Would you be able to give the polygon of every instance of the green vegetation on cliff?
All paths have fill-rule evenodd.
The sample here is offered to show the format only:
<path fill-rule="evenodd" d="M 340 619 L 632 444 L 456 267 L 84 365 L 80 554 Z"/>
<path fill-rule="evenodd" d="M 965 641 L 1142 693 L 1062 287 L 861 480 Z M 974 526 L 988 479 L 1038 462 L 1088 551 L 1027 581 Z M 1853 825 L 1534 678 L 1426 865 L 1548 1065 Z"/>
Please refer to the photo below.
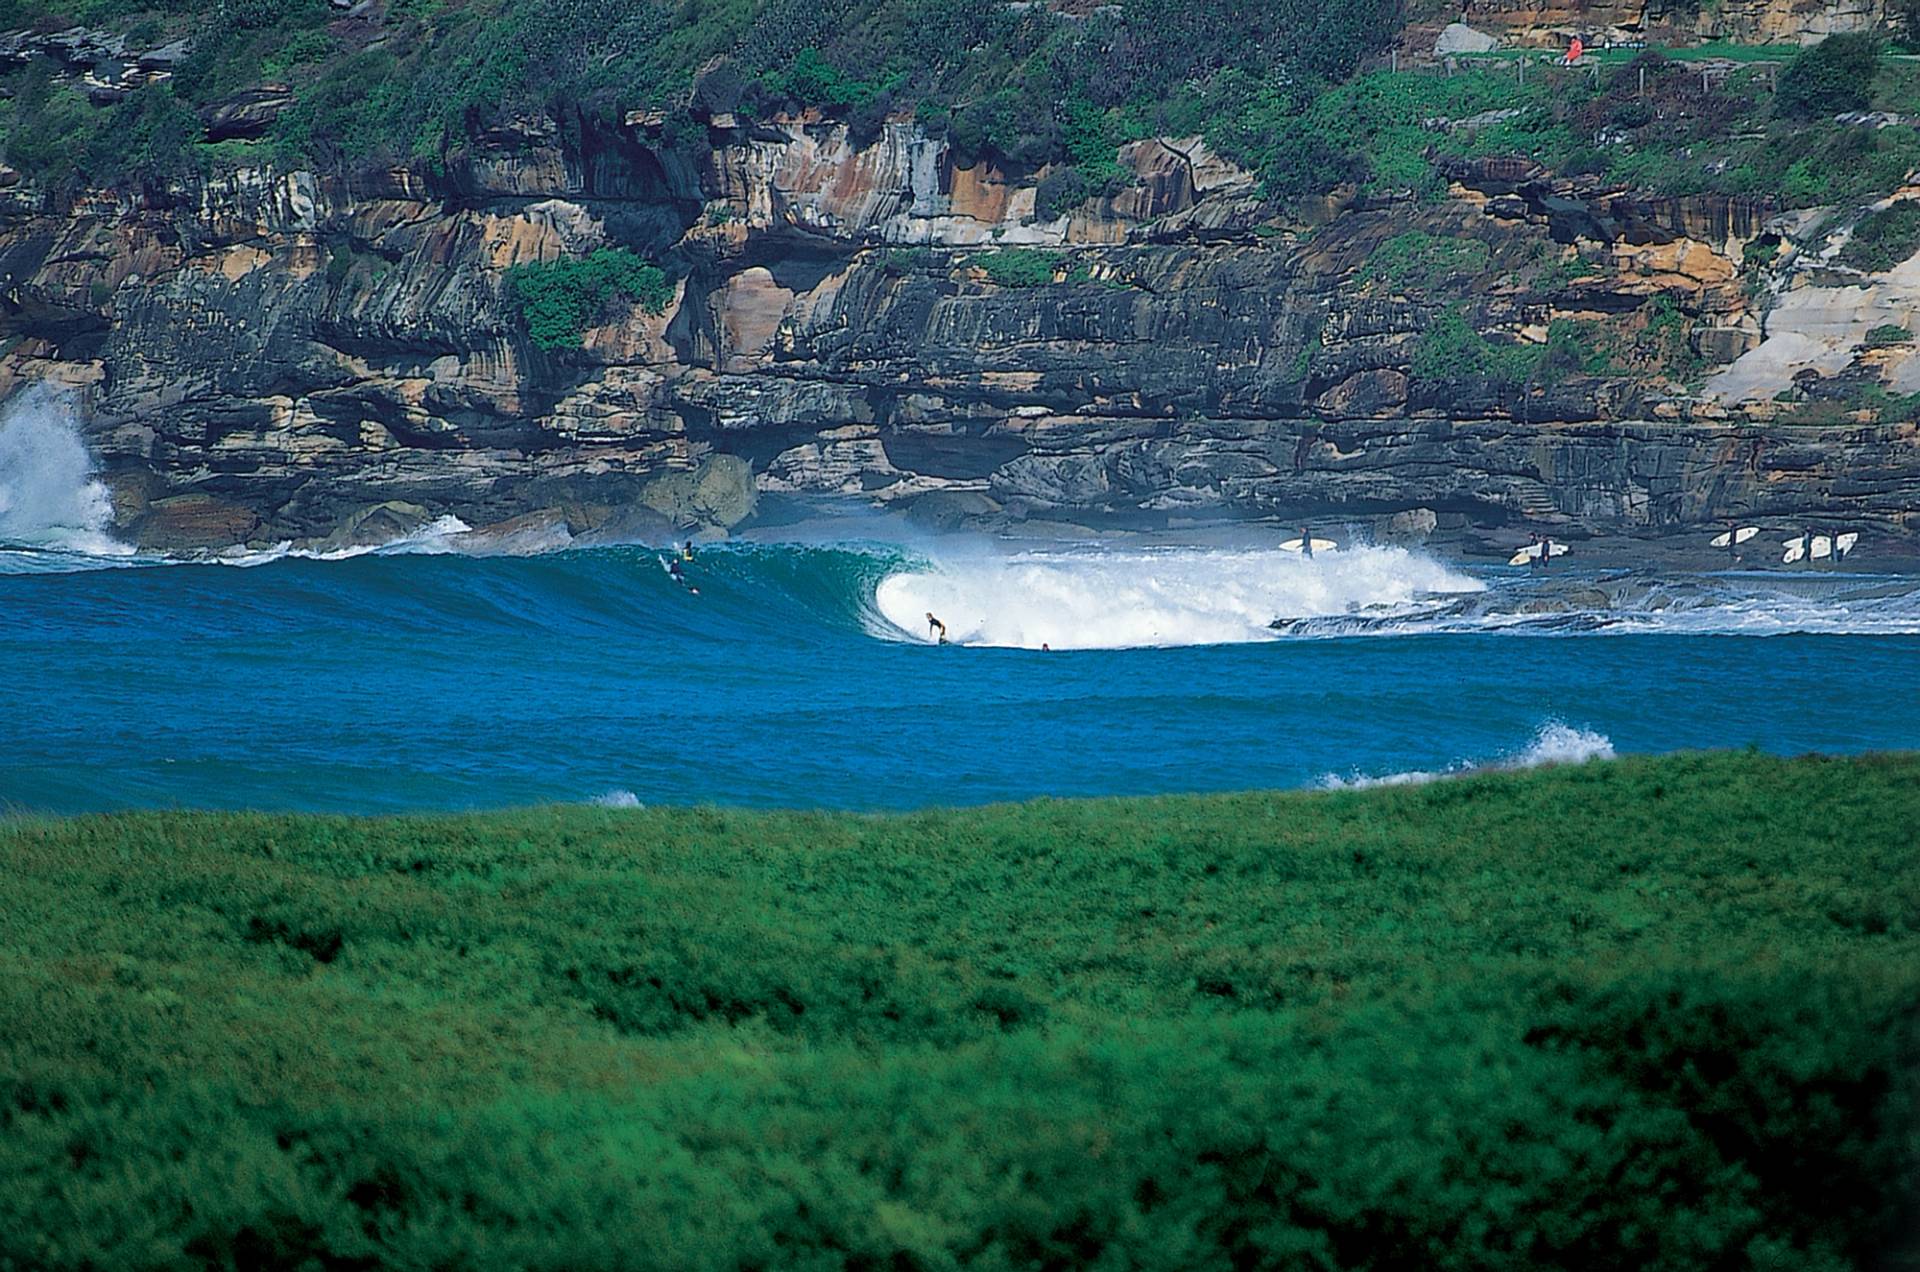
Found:
<path fill-rule="evenodd" d="M 1841 262 L 1869 272 L 1884 271 L 1913 255 L 1920 247 L 1920 204 L 1904 200 L 1867 214 L 1853 229 L 1839 255 Z"/>
<path fill-rule="evenodd" d="M 1920 1005 L 1920 759 L 1796 760 L 1716 754 L 1618 762 L 1364 792 L 1069 802 L 891 816 L 573 809 L 397 820 L 161 814 L 0 823 L 0 1175 L 0 1267 L 1325 1267 L 1860 1267 L 1898 1248 L 1915 1184 L 1915 1008 Z"/>
<path fill-rule="evenodd" d="M 52 28 L 72 19 L 135 30 L 145 40 L 178 33 L 194 37 L 196 50 L 166 91 L 195 108 L 268 78 L 292 85 L 299 103 L 275 128 L 273 146 L 284 158 L 354 164 L 444 160 L 489 126 L 542 110 L 612 124 L 624 109 L 664 103 L 753 116 L 796 107 L 817 107 L 849 116 L 867 134 L 891 111 L 912 109 L 968 156 L 993 152 L 1019 165 L 1073 159 L 1094 188 L 1113 176 L 1112 144 L 1119 129 L 1152 126 L 1157 103 L 1229 71 L 1310 84 L 1341 79 L 1391 36 L 1398 15 L 1395 0 L 1227 0 L 1202 8 L 1169 0 L 1123 0 L 1081 19 L 1000 0 L 633 0 L 398 0 L 364 18 L 341 18 L 322 0 L 185 0 L 149 6 L 138 0 L 0 0 L 0 26 Z"/>
<path fill-rule="evenodd" d="M 992 283 L 1002 287 L 1027 288 L 1043 286 L 1053 281 L 1054 275 L 1064 259 L 1064 253 L 1024 248 L 1008 248 L 985 253 L 972 258 L 971 264 L 978 266 Z"/>
<path fill-rule="evenodd" d="M 660 315 L 673 298 L 674 288 L 664 272 L 628 250 L 602 248 L 580 258 L 567 257 L 548 262 L 522 264 L 507 271 L 506 280 L 509 293 L 534 345 L 549 351 L 581 347 L 583 333 L 616 297 L 637 304 L 649 314 Z"/>
<path fill-rule="evenodd" d="M 1447 163 L 1484 156 L 1532 159 L 1563 175 L 1600 174 L 1656 192 L 1771 195 L 1791 207 L 1852 200 L 1893 190 L 1920 161 L 1920 134 L 1905 121 L 1883 128 L 1836 121 L 1836 113 L 1877 107 L 1911 117 L 1920 107 L 1916 67 L 1887 60 L 1870 36 L 1836 36 L 1802 51 L 1702 67 L 1658 52 L 1571 69 L 1505 57 L 1477 59 L 1460 75 L 1432 66 L 1385 70 L 1379 57 L 1402 21 L 1397 0 L 1228 0 L 1204 7 L 1167 0 L 1127 0 L 1082 11 L 999 0 L 403 0 L 344 17 L 319 0 L 0 0 L 0 25 L 52 29 L 77 20 L 126 32 L 136 48 L 184 35 L 195 49 L 170 80 L 104 109 L 38 62 L 6 70 L 0 124 L 8 162 L 58 183 L 110 183 L 172 176 L 237 154 L 196 143 L 197 117 L 250 86 L 286 84 L 294 100 L 246 156 L 353 169 L 408 164 L 444 171 L 491 129 L 544 113 L 577 137 L 640 107 L 665 108 L 662 146 L 696 152 L 708 142 L 699 120 L 722 114 L 746 120 L 807 107 L 846 119 L 860 143 L 906 113 L 949 142 L 963 167 L 983 159 L 1041 177 L 1036 213 L 1047 220 L 1130 181 L 1116 148 L 1138 137 L 1204 135 L 1218 152 L 1260 173 L 1265 194 L 1284 205 L 1353 184 L 1372 194 L 1437 196 Z"/>

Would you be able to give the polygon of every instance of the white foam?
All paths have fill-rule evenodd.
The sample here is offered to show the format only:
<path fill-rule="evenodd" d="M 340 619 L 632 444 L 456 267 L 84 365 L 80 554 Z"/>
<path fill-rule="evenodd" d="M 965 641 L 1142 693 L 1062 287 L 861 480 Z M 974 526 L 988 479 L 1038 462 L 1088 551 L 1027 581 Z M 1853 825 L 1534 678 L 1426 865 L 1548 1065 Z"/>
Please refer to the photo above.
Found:
<path fill-rule="evenodd" d="M 947 559 L 893 573 L 876 587 L 875 604 L 888 636 L 925 639 L 929 611 L 946 622 L 950 639 L 958 644 L 1056 650 L 1239 643 L 1276 639 L 1274 620 L 1391 612 L 1426 594 L 1480 591 L 1484 585 L 1433 560 L 1398 548 L 1366 547 L 1319 553 L 1311 558 L 1275 549 L 1051 549 Z"/>
<path fill-rule="evenodd" d="M 439 555 L 465 552 L 462 538 L 471 533 L 471 527 L 456 516 L 444 515 L 392 540 L 325 550 L 294 547 L 290 539 L 262 548 L 231 548 L 207 558 L 214 563 L 249 568 L 286 559 L 338 561 L 369 555 Z"/>
<path fill-rule="evenodd" d="M 1549 764 L 1581 763 L 1596 759 L 1611 759 L 1615 757 L 1615 750 L 1609 738 L 1597 732 L 1570 726 L 1558 721 L 1549 721 L 1538 730 L 1529 745 L 1516 755 L 1504 759 L 1497 767 L 1510 768 L 1526 768 Z"/>
<path fill-rule="evenodd" d="M 47 386 L 36 385 L 13 399 L 0 413 L 0 544 L 99 556 L 126 556 L 134 550 L 113 540 L 110 531 L 113 510 L 109 491 L 95 476 L 95 465 L 80 435 L 71 397 Z"/>
<path fill-rule="evenodd" d="M 624 789 L 614 789 L 592 798 L 589 803 L 599 807 L 615 809 L 639 809 L 645 807 L 635 793 Z"/>
<path fill-rule="evenodd" d="M 1354 774 L 1346 776 L 1330 773 L 1323 775 L 1316 784 L 1325 789 L 1362 789 L 1384 786 L 1414 785 L 1473 772 L 1527 769 L 1547 765 L 1576 764 L 1598 759 L 1612 759 L 1616 753 L 1611 740 L 1604 734 L 1571 726 L 1559 721 L 1548 721 L 1540 726 L 1524 748 L 1487 762 L 1461 761 L 1440 770 L 1411 770 L 1379 775 Z"/>

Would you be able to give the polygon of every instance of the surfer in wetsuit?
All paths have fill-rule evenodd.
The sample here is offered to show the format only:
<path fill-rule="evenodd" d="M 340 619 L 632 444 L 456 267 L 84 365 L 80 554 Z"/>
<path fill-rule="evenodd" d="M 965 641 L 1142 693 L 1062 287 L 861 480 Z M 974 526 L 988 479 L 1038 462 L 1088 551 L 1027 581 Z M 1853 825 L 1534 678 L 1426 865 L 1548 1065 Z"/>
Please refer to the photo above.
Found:
<path fill-rule="evenodd" d="M 948 643 L 947 630 L 946 625 L 929 611 L 926 616 L 929 627 L 929 637 L 934 638 L 937 631 L 937 643 L 943 645 Z"/>
<path fill-rule="evenodd" d="M 693 542 L 690 540 L 684 543 L 682 550 L 682 559 L 686 561 L 690 562 L 694 559 Z"/>
<path fill-rule="evenodd" d="M 669 558 L 667 562 L 667 571 L 671 579 L 685 588 L 693 595 L 699 595 L 699 589 L 691 584 L 683 571 L 680 560 Z"/>
<path fill-rule="evenodd" d="M 1306 527 L 1302 527 L 1300 533 L 1302 555 L 1309 559 L 1313 557 L 1313 542 L 1309 531 Z"/>

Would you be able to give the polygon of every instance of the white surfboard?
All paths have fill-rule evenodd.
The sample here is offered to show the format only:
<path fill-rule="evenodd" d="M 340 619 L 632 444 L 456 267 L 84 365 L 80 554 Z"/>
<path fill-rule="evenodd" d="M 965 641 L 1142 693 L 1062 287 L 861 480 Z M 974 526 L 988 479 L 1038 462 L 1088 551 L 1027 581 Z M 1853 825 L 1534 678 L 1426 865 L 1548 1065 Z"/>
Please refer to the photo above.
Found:
<path fill-rule="evenodd" d="M 1833 546 L 1832 539 L 1825 535 L 1813 536 L 1810 542 L 1809 551 L 1810 558 L 1816 560 L 1825 559 L 1831 556 Z"/>
<path fill-rule="evenodd" d="M 1334 550 L 1338 546 L 1335 541 L 1318 538 L 1314 538 L 1310 540 L 1312 549 L 1315 553 Z M 1301 552 L 1308 541 L 1296 538 L 1279 544 L 1280 550 L 1292 552 Z"/>
<path fill-rule="evenodd" d="M 1849 532 L 1837 536 L 1834 541 L 1835 554 L 1837 558 L 1845 558 L 1858 542 L 1859 536 L 1858 532 Z"/>
<path fill-rule="evenodd" d="M 1519 550 L 1509 561 L 1509 565 L 1522 565 L 1538 558 L 1542 544 L 1531 544 Z M 1556 541 L 1548 545 L 1548 558 L 1552 559 L 1567 555 L 1571 550 L 1570 546 Z"/>
<path fill-rule="evenodd" d="M 1710 540 L 1710 545 L 1717 548 L 1724 548 L 1744 543 L 1756 536 L 1760 532 L 1759 527 L 1739 527 L 1733 531 L 1723 533 Z"/>
<path fill-rule="evenodd" d="M 1806 553 L 1807 537 L 1803 535 L 1783 541 L 1784 552 L 1782 558 L 1782 563 L 1787 564 L 1795 563 L 1803 559 Z"/>

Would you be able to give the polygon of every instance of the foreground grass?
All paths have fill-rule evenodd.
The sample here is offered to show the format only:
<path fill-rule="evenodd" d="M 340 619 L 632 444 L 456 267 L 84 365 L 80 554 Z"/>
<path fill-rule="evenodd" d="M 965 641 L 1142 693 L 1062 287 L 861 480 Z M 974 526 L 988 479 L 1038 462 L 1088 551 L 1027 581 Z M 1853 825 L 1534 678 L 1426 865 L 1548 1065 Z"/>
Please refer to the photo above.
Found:
<path fill-rule="evenodd" d="M 1748 1267 L 1910 1266 L 1920 942 L 1920 757 L 1828 761 L 1720 755 L 1638 760 L 1367 792 L 1070 802 L 884 817 L 576 808 L 400 820 L 162 814 L 0 824 L 0 1269 L 287 1266 L 334 1268 Z"/>

